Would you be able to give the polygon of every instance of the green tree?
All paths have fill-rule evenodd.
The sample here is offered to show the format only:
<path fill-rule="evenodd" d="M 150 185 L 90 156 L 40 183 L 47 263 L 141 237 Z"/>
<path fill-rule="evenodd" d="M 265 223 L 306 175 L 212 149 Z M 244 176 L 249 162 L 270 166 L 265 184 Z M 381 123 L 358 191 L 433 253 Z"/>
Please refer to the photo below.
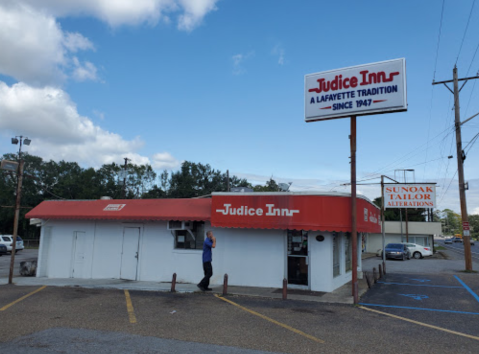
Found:
<path fill-rule="evenodd" d="M 264 186 L 258 185 L 254 186 L 253 188 L 255 192 L 276 192 L 280 191 L 280 189 L 276 181 L 271 177 L 269 181 L 268 180 Z"/>
<path fill-rule="evenodd" d="M 180 170 L 176 172 L 172 172 L 168 183 L 165 183 L 164 175 L 162 178 L 162 185 L 168 184 L 167 196 L 170 198 L 186 198 L 202 196 L 211 194 L 213 192 L 227 191 L 227 177 L 226 173 L 222 173 L 218 170 L 213 169 L 209 164 L 194 163 L 192 162 L 187 161 L 183 162 Z M 250 186 L 246 179 L 241 179 L 233 175 L 230 179 L 230 187 L 246 187 Z"/>
<path fill-rule="evenodd" d="M 479 239 L 479 215 L 475 214 L 471 215 L 469 215 L 468 218 L 470 224 L 471 232 L 471 236 L 476 239 Z"/>

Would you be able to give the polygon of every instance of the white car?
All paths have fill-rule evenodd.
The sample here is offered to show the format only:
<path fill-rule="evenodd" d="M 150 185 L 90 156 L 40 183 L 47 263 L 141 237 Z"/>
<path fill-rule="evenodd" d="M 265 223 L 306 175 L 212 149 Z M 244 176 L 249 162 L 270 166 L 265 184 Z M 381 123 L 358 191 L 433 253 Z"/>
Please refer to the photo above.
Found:
<path fill-rule="evenodd" d="M 432 248 L 428 246 L 423 246 L 413 243 L 409 243 L 403 242 L 403 244 L 407 245 L 408 248 L 413 258 L 418 259 L 425 257 L 432 256 L 433 254 Z"/>
<path fill-rule="evenodd" d="M 7 251 L 10 252 L 12 251 L 12 246 L 13 236 L 11 235 L 0 235 L 0 244 L 4 244 L 7 248 Z M 24 243 L 21 237 L 19 236 L 17 236 L 16 247 L 16 252 L 24 249 Z"/>

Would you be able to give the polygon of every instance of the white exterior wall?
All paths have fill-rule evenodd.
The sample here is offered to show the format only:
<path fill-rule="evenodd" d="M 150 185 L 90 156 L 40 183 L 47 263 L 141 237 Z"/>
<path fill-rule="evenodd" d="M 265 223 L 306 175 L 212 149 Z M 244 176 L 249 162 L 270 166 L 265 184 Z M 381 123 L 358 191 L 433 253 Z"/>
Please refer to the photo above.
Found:
<path fill-rule="evenodd" d="M 38 275 L 53 278 L 64 278 L 75 277 L 99 279 L 119 279 L 122 260 L 123 232 L 125 227 L 139 227 L 138 258 L 137 281 L 144 281 L 170 282 L 175 272 L 178 282 L 197 283 L 203 278 L 202 259 L 202 250 L 183 250 L 174 248 L 174 237 L 167 227 L 166 222 L 124 223 L 117 221 L 48 221 L 42 228 L 42 236 L 40 245 Z M 281 288 L 283 279 L 287 277 L 286 230 L 223 228 L 213 228 L 205 222 L 205 230 L 212 230 L 217 238 L 217 246 L 213 251 L 213 276 L 210 284 L 222 285 L 224 274 L 228 274 L 229 285 Z M 344 236 L 341 236 L 339 253 L 341 266 L 340 275 L 333 279 L 332 233 L 327 232 L 310 231 L 308 243 L 309 247 L 309 264 L 310 290 L 330 292 L 351 280 L 351 272 L 345 272 L 344 249 Z M 76 273 L 72 274 L 74 256 L 74 232 L 84 232 L 80 235 L 85 238 L 84 247 L 84 260 L 75 263 Z M 319 234 L 325 236 L 324 241 L 318 242 L 315 237 Z"/>
<path fill-rule="evenodd" d="M 334 283 L 337 281 L 333 277 L 333 238 L 331 232 L 324 232 L 310 231 L 308 234 L 308 242 L 310 261 L 310 285 L 312 291 L 320 291 L 329 292 L 335 289 Z M 322 235 L 326 238 L 321 243 L 316 240 L 316 235 Z"/>

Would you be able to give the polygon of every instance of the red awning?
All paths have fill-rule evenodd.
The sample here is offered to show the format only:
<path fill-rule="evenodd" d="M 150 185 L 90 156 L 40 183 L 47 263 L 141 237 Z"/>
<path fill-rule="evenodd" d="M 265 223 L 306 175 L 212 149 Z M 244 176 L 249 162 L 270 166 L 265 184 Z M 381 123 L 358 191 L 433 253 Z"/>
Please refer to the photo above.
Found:
<path fill-rule="evenodd" d="M 176 220 L 201 221 L 210 220 L 211 214 L 211 199 L 136 199 L 132 200 L 90 200 L 44 201 L 25 215 L 27 218 L 50 219 L 85 219 L 108 220 Z"/>
<path fill-rule="evenodd" d="M 315 195 L 272 193 L 270 195 L 257 193 L 239 194 L 216 193 L 212 196 L 211 224 L 215 227 L 225 227 L 271 229 L 287 229 L 346 232 L 351 232 L 351 197 L 338 195 Z M 358 197 L 357 202 L 357 232 L 381 233 L 380 212 L 378 207 L 365 199 Z"/>

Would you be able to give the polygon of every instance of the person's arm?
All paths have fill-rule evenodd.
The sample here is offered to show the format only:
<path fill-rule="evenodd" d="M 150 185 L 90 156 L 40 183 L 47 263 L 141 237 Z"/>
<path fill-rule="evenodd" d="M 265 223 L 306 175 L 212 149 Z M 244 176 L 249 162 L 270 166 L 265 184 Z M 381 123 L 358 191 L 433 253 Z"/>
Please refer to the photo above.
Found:
<path fill-rule="evenodd" d="M 215 248 L 216 244 L 216 239 L 213 235 L 212 238 L 212 242 L 213 240 L 212 247 L 213 248 Z"/>

